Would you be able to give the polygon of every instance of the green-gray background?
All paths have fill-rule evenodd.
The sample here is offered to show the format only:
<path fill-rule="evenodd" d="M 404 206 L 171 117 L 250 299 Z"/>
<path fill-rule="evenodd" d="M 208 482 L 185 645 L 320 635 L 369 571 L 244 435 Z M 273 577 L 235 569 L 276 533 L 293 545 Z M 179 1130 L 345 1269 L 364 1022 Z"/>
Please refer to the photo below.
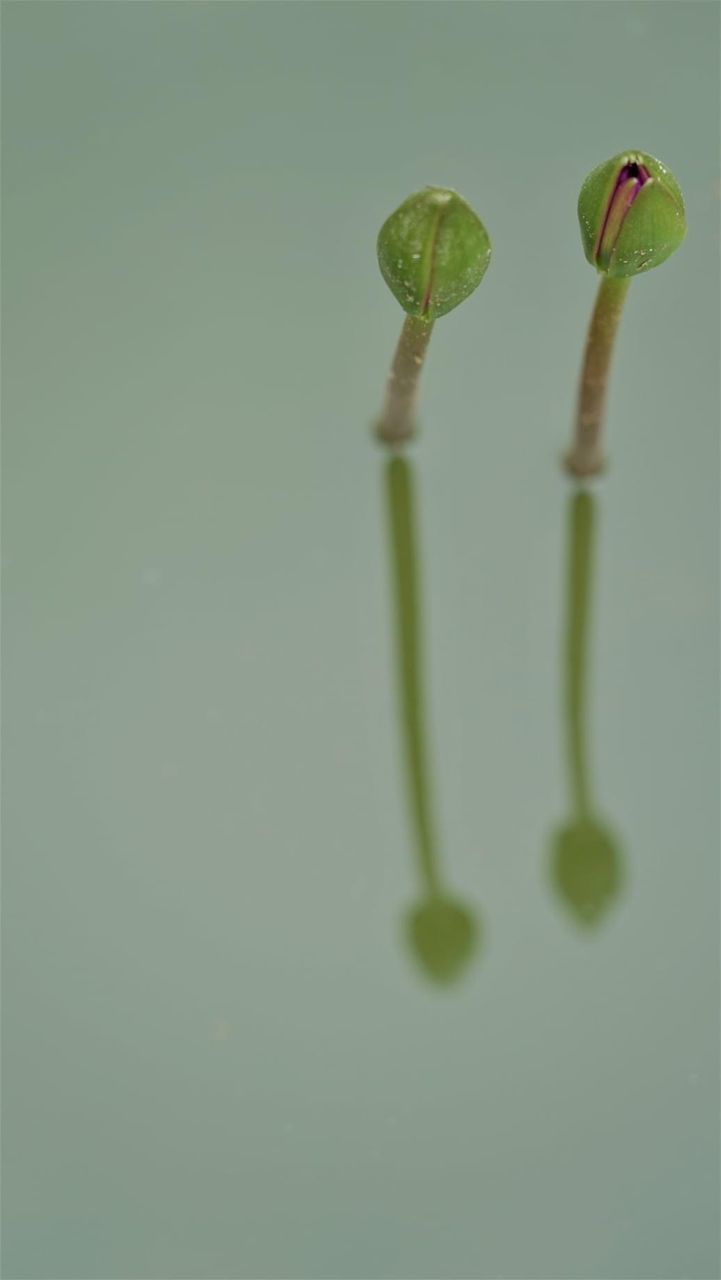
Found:
<path fill-rule="evenodd" d="M 718 428 L 719 7 L 705 3 L 6 3 L 4 7 L 5 877 L 4 1275 L 9 1278 L 358 1277 L 717 1278 L 719 937 Z M 416 450 L 433 760 L 447 881 L 484 919 L 484 948 L 458 986 L 436 991 L 412 964 L 399 924 L 418 891 L 401 785 L 380 455 L 368 437 L 402 315 L 378 274 L 373 244 L 380 222 L 408 192 L 428 182 L 457 186 L 489 226 L 495 256 L 478 294 L 437 325 L 424 378 L 421 440 Z M 581 252 L 574 201 L 587 170 L 625 146 L 650 150 L 673 168 L 687 196 L 689 238 L 671 262 L 632 284 L 612 380 L 608 474 L 600 487 L 593 640 L 592 748 L 599 804 L 626 851 L 628 888 L 597 932 L 584 935 L 552 896 L 546 874 L 548 836 L 566 808 L 560 717 L 560 651 L 568 486 L 558 471 L 595 279 Z"/>

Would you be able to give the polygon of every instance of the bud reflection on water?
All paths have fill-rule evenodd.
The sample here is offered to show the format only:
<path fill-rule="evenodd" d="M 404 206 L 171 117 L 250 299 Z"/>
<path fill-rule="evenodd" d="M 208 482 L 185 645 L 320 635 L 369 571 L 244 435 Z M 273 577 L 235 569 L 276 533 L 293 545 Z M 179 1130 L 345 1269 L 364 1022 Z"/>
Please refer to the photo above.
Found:
<path fill-rule="evenodd" d="M 588 768 L 586 704 L 590 605 L 592 596 L 593 548 L 596 513 L 594 499 L 589 492 L 576 492 L 571 496 L 570 505 L 564 675 L 564 726 L 569 788 L 570 818 L 553 836 L 551 850 L 551 877 L 556 893 L 582 926 L 596 925 L 619 895 L 623 880 L 623 859 L 616 838 L 596 815 Z"/>
<path fill-rule="evenodd" d="M 420 590 L 416 544 L 412 469 L 407 459 L 396 455 L 386 463 L 385 473 L 396 628 L 397 671 L 399 710 L 409 810 L 413 831 L 417 866 L 424 895 L 406 917 L 406 934 L 413 954 L 425 974 L 438 983 L 447 984 L 458 978 L 478 946 L 478 927 L 471 910 L 448 895 L 443 884 L 430 791 L 422 681 L 422 640 Z"/>

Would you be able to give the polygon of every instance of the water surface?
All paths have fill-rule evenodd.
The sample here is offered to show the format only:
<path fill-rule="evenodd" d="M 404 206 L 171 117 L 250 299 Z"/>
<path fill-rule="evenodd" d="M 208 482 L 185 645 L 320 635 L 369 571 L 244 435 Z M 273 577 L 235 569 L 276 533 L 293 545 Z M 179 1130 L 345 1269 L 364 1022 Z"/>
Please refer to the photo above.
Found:
<path fill-rule="evenodd" d="M 5 5 L 5 1275 L 19 1278 L 344 1277 L 610 1278 L 717 1277 L 719 966 L 718 8 L 706 4 L 605 4 Z M 606 478 L 581 500 L 559 471 L 594 284 L 576 229 L 576 191 L 591 166 L 626 146 L 646 148 L 672 166 L 688 198 L 689 239 L 673 260 L 632 284 L 612 379 Z M 420 439 L 401 465 L 400 508 L 391 504 L 388 462 L 369 432 L 402 318 L 374 263 L 376 228 L 407 193 L 427 182 L 456 185 L 488 225 L 495 254 L 478 294 L 436 325 L 424 377 Z M 554 843 L 570 828 L 562 867 Z"/>

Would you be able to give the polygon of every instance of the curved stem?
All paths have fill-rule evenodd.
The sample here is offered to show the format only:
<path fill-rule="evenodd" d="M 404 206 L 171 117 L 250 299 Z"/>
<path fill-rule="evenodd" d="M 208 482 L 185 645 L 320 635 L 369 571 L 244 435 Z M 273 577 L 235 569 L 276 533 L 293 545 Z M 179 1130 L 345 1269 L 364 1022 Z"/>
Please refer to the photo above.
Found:
<path fill-rule="evenodd" d="M 422 650 L 419 587 L 415 535 L 413 497 L 413 478 L 410 465 L 405 458 L 393 457 L 386 466 L 386 480 L 396 624 L 399 704 L 411 821 L 415 831 L 418 860 L 424 885 L 431 896 L 440 894 L 440 881 L 428 781 L 424 706 L 422 692 Z"/>
<path fill-rule="evenodd" d="M 577 818 L 588 817 L 592 808 L 586 750 L 586 704 L 588 633 L 590 607 L 595 510 L 593 497 L 587 491 L 572 495 L 570 506 L 566 641 L 565 656 L 565 723 L 571 806 Z"/>
<path fill-rule="evenodd" d="M 602 276 L 587 336 L 579 393 L 573 446 L 565 461 L 567 469 L 578 477 L 592 476 L 603 470 L 603 458 L 601 450 L 601 437 L 610 366 L 615 339 L 630 279 Z"/>
<path fill-rule="evenodd" d="M 396 447 L 412 439 L 415 434 L 415 409 L 420 376 L 434 322 L 407 315 L 395 353 L 387 384 L 384 404 L 376 432 L 378 439 L 391 447 Z"/>

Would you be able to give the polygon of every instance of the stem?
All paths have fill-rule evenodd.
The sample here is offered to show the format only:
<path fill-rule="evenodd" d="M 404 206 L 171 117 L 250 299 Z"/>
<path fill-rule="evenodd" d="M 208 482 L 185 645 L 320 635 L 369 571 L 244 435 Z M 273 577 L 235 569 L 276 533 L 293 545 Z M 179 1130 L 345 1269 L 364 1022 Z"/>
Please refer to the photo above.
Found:
<path fill-rule="evenodd" d="M 588 643 L 588 629 L 590 606 L 595 509 L 592 495 L 586 491 L 573 494 L 570 505 L 566 649 L 565 656 L 565 720 L 571 806 L 576 818 L 589 817 L 592 806 L 586 756 L 586 686 Z"/>
<path fill-rule="evenodd" d="M 395 456 L 386 465 L 386 478 L 396 623 L 399 705 L 411 821 L 415 830 L 417 854 L 423 883 L 432 897 L 441 893 L 428 783 L 428 770 L 425 745 L 425 720 L 421 678 L 422 646 L 413 500 L 413 476 L 408 460 Z"/>
<path fill-rule="evenodd" d="M 421 371 L 434 322 L 407 314 L 405 319 L 387 383 L 385 400 L 376 433 L 379 440 L 391 447 L 396 447 L 412 439 L 415 434 L 415 407 Z"/>
<path fill-rule="evenodd" d="M 566 469 L 578 478 L 594 475 L 603 470 L 603 458 L 601 450 L 601 438 L 609 372 L 615 337 L 631 278 L 614 278 L 602 276 L 587 336 L 579 393 L 573 446 L 565 461 Z"/>

